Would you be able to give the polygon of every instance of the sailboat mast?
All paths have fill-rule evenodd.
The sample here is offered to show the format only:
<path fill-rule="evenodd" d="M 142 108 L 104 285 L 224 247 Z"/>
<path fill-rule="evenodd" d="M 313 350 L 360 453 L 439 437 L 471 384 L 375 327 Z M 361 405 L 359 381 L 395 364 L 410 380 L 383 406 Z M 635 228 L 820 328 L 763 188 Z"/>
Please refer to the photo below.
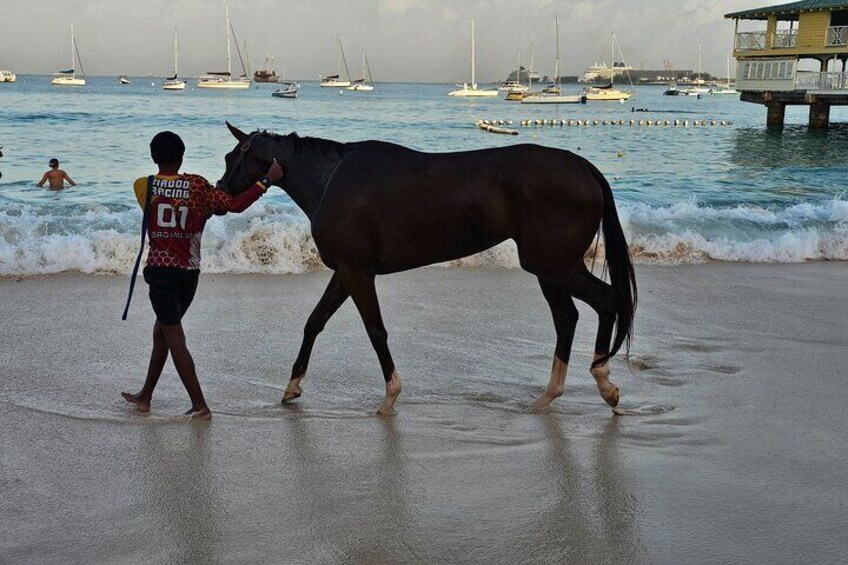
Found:
<path fill-rule="evenodd" d="M 699 48 L 698 69 L 698 77 L 697 79 L 700 83 L 702 76 L 702 45 L 703 44 L 699 43 Z"/>
<path fill-rule="evenodd" d="M 363 51 L 363 57 L 365 68 L 367 75 L 368 82 L 373 86 L 373 80 L 370 69 L 370 65 L 368 63 L 367 57 L 364 50 Z"/>
<path fill-rule="evenodd" d="M 558 12 L 555 16 L 556 42 L 556 50 L 555 71 L 554 82 L 558 90 L 559 86 L 560 62 L 560 48 L 559 39 L 558 16 Z"/>
<path fill-rule="evenodd" d="M 476 71 L 475 48 L 475 23 L 473 18 L 471 24 L 471 68 L 472 66 L 471 80 L 472 88 L 476 88 Z"/>
<path fill-rule="evenodd" d="M 531 74 L 533 70 L 534 66 L 534 44 L 532 41 L 531 43 L 530 58 L 528 70 L 528 83 L 532 88 L 532 78 Z"/>
<path fill-rule="evenodd" d="M 337 77 L 341 78 L 341 45 L 339 33 L 337 35 Z"/>
<path fill-rule="evenodd" d="M 611 33 L 611 45 L 610 80 L 610 86 L 614 85 L 614 78 L 615 72 L 614 68 L 615 50 L 615 34 L 614 29 Z"/>
<path fill-rule="evenodd" d="M 72 73 L 75 73 L 75 67 L 76 69 L 75 60 L 75 50 L 74 29 L 74 25 L 75 24 L 71 23 L 71 65 L 70 69 L 72 69 Z"/>
<path fill-rule="evenodd" d="M 228 2 L 226 5 L 225 3 L 227 42 L 227 62 L 228 80 L 231 80 L 232 76 L 231 65 L 231 48 L 230 44 L 231 40 L 231 33 L 230 24 L 229 7 Z"/>
<path fill-rule="evenodd" d="M 178 75 L 178 44 L 177 31 L 175 28 L 174 39 L 174 66 L 175 80 Z"/>

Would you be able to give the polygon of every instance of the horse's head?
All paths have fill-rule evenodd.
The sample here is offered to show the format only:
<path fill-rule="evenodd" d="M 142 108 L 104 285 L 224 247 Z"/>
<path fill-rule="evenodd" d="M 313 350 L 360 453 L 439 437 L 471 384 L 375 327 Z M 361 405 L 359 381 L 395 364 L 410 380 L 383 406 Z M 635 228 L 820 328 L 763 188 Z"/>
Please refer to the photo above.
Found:
<path fill-rule="evenodd" d="M 289 141 L 288 136 L 277 136 L 264 131 L 255 131 L 248 134 L 244 132 L 227 122 L 227 127 L 238 142 L 234 149 L 225 156 L 226 171 L 216 185 L 232 195 L 240 194 L 246 190 L 266 173 L 274 158 L 284 167 L 293 161 L 295 146 Z"/>

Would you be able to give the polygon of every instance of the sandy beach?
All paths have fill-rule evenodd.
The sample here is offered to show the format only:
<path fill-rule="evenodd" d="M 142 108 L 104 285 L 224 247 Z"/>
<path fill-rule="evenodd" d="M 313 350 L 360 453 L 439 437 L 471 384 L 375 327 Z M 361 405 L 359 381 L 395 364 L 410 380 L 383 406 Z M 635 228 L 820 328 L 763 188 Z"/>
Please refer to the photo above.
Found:
<path fill-rule="evenodd" d="M 519 270 L 430 268 L 377 279 L 392 352 L 405 385 L 394 419 L 372 415 L 384 393 L 378 364 L 353 305 L 348 301 L 318 339 L 300 402 L 287 408 L 278 404 L 308 316 L 330 276 L 325 272 L 292 276 L 205 275 L 184 326 L 214 418 L 209 424 L 179 421 L 189 402 L 171 364 L 166 367 L 149 416 L 138 414 L 122 401 L 118 392 L 140 388 L 147 361 L 153 315 L 141 282 L 128 323 L 119 321 L 128 279 L 123 276 L 61 275 L 0 282 L 3 331 L 0 337 L 0 439 L 0 562 L 22 563 L 837 563 L 848 553 L 847 449 L 848 269 L 843 261 L 792 265 L 712 264 L 670 267 L 638 265 L 640 299 L 631 364 L 614 359 L 612 379 L 622 388 L 621 415 L 614 415 L 598 396 L 588 370 L 597 318 L 583 305 L 565 395 L 544 415 L 529 409 L 547 382 L 554 340 L 551 318 L 534 278 Z"/>

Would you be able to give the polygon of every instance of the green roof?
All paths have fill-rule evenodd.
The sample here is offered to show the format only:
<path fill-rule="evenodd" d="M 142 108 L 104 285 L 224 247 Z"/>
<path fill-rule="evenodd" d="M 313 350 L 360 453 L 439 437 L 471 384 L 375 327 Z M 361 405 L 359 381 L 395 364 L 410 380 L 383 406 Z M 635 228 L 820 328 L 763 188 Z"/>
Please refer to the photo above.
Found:
<path fill-rule="evenodd" d="M 724 18 L 766 20 L 771 15 L 777 15 L 779 19 L 787 19 L 796 20 L 799 12 L 843 9 L 848 9 L 848 1 L 844 0 L 803 0 L 789 3 L 746 10 L 732 13 L 726 14 Z"/>

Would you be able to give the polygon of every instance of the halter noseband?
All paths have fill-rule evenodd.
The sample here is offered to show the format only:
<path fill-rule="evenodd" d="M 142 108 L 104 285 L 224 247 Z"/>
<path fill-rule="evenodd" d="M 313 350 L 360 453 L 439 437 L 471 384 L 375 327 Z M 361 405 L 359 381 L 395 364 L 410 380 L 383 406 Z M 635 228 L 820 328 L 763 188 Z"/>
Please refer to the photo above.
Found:
<path fill-rule="evenodd" d="M 251 148 L 253 139 L 261 133 L 257 131 L 251 133 L 243 143 L 239 147 L 240 152 L 235 165 L 236 168 L 241 167 L 242 174 L 247 186 L 250 186 L 251 181 L 247 174 L 246 168 L 244 165 L 244 161 L 246 154 Z"/>

